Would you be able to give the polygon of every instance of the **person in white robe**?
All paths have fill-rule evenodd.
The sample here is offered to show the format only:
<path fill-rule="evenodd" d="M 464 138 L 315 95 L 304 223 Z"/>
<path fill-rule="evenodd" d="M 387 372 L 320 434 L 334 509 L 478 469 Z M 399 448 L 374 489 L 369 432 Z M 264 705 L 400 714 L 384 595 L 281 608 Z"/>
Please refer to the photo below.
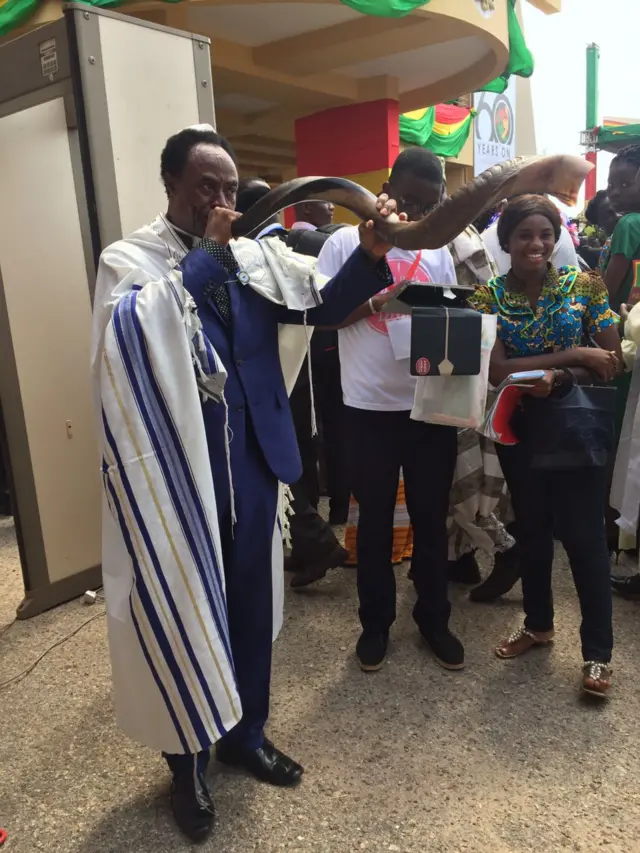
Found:
<path fill-rule="evenodd" d="M 384 257 L 390 246 L 380 241 L 370 221 L 360 227 L 360 244 L 339 273 L 324 285 L 311 259 L 293 255 L 280 241 L 231 240 L 238 175 L 230 146 L 210 127 L 187 128 L 169 139 L 161 157 L 161 173 L 168 195 L 168 213 L 102 252 L 95 291 L 92 364 L 104 488 L 103 569 L 117 718 L 123 730 L 140 743 L 164 753 L 173 774 L 172 809 L 179 828 L 195 842 L 207 838 L 214 826 L 214 807 L 204 777 L 211 746 L 217 743 L 217 757 L 275 785 L 296 785 L 304 770 L 265 738 L 264 727 L 268 716 L 272 642 L 282 622 L 282 516 L 278 512 L 279 484 L 297 481 L 302 470 L 287 397 L 303 360 L 310 327 L 336 324 L 392 280 Z M 393 213 L 396 205 L 382 196 L 377 205 L 383 216 Z"/>

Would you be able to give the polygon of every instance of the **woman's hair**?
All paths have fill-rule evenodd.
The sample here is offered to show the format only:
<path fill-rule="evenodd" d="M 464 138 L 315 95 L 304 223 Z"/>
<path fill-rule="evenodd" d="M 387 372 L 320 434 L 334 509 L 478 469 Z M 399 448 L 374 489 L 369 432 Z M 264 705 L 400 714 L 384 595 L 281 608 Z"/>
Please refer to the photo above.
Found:
<path fill-rule="evenodd" d="M 498 221 L 497 234 L 500 246 L 507 253 L 509 241 L 514 230 L 522 221 L 533 215 L 540 215 L 546 217 L 553 227 L 556 243 L 560 237 L 562 222 L 560 213 L 554 204 L 544 196 L 540 195 L 526 194 L 517 197 L 506 205 Z"/>
<path fill-rule="evenodd" d="M 599 225 L 599 219 L 602 206 L 607 200 L 607 194 L 606 190 L 599 190 L 588 203 L 585 212 L 585 219 L 590 225 L 597 226 Z"/>
<path fill-rule="evenodd" d="M 636 144 L 632 144 L 624 147 L 617 153 L 612 162 L 623 162 L 640 170 L 640 145 Z"/>

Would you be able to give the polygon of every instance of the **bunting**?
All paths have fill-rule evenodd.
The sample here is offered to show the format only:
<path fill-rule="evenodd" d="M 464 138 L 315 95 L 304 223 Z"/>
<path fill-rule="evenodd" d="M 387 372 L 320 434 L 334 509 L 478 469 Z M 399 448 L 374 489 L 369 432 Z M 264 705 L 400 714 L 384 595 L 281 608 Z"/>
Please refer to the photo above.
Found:
<path fill-rule="evenodd" d="M 419 146 L 430 150 L 440 157 L 457 157 L 468 139 L 475 111 L 469 108 L 450 104 L 438 104 L 437 106 L 402 114 L 399 119 L 399 128 L 400 140 L 405 143 Z"/>
<path fill-rule="evenodd" d="M 485 91 L 500 94 L 504 93 L 509 83 L 509 78 L 513 75 L 528 78 L 534 73 L 534 58 L 525 41 L 515 8 L 516 0 L 507 0 L 509 47 L 509 58 L 507 66 L 503 73 L 477 91 Z"/>
<path fill-rule="evenodd" d="M 0 0 L 0 38 L 12 30 L 26 23 L 35 12 L 40 4 L 40 0 Z M 107 9 L 122 5 L 128 0 L 79 0 L 87 5 Z M 182 2 L 182 0 L 163 0 L 163 2 L 172 3 Z"/>

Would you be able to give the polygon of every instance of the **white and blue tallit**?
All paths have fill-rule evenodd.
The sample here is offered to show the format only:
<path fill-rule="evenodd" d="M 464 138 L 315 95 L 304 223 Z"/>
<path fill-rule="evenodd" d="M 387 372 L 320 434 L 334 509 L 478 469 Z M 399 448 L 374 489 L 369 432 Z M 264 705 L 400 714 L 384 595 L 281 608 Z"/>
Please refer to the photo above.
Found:
<path fill-rule="evenodd" d="M 92 351 L 93 382 L 104 484 L 102 562 L 117 722 L 131 738 L 151 748 L 170 753 L 191 753 L 207 749 L 240 721 L 242 713 L 235 680 L 227 621 L 224 574 L 213 482 L 201 408 L 203 395 L 224 405 L 224 368 L 202 331 L 193 300 L 183 286 L 178 263 L 187 251 L 164 217 L 107 248 L 101 256 L 95 291 Z M 248 284 L 273 301 L 301 310 L 316 306 L 320 298 L 313 259 L 290 258 L 287 248 L 240 239 L 232 245 L 241 268 L 249 277 Z M 308 332 L 304 327 L 281 327 L 281 361 L 288 390 L 294 384 L 307 348 Z M 275 639 L 282 625 L 283 591 L 281 519 L 276 520 L 273 543 L 273 622 Z"/>

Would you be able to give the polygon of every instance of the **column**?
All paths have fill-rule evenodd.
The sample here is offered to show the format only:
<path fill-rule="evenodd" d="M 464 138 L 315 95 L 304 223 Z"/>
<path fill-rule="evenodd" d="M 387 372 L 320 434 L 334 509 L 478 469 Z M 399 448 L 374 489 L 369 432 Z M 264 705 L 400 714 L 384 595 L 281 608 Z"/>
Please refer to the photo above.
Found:
<path fill-rule="evenodd" d="M 382 185 L 388 178 L 392 166 L 399 152 L 398 102 L 390 98 L 338 107 L 298 119 L 295 123 L 297 165 L 298 177 L 309 176 L 346 177 L 360 184 L 376 194 L 380 192 Z M 336 208 L 335 222 L 357 223 L 358 219 L 343 208 Z M 288 212 L 286 221 L 289 227 L 293 220 L 293 212 Z"/>

